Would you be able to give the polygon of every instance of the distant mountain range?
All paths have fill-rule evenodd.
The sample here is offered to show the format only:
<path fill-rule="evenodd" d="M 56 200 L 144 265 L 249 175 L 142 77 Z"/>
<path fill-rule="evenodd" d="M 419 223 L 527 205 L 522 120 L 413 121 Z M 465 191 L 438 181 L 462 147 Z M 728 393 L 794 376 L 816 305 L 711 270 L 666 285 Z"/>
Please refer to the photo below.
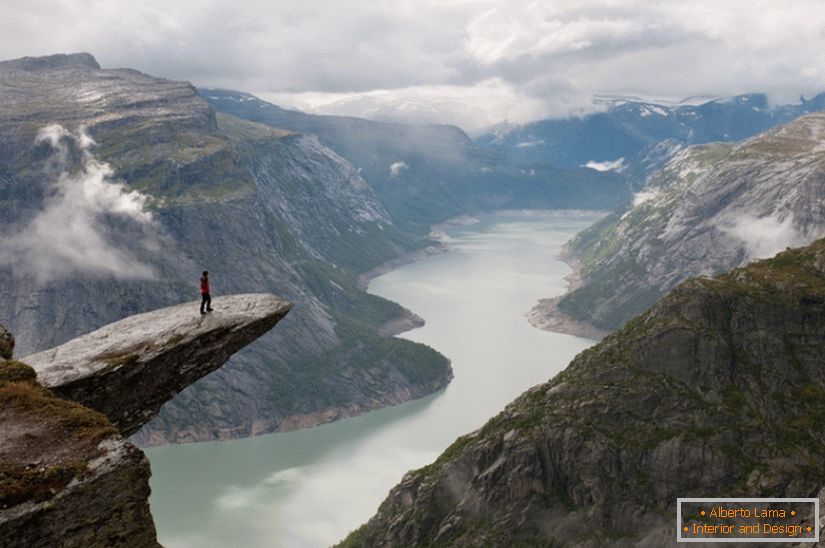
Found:
<path fill-rule="evenodd" d="M 599 173 L 573 165 L 564 168 L 511 161 L 500 153 L 477 145 L 458 127 L 443 125 L 413 125 L 371 121 L 352 117 L 316 115 L 284 109 L 246 93 L 225 90 L 201 89 L 200 93 L 215 110 L 248 120 L 294 131 L 315 134 L 321 142 L 351 163 L 372 188 L 399 226 L 418 233 L 427 233 L 431 224 L 461 213 L 502 208 L 567 208 L 612 209 L 630 199 L 625 178 L 614 173 Z"/>
<path fill-rule="evenodd" d="M 595 169 L 622 172 L 641 182 L 646 174 L 660 167 L 680 146 L 720 141 L 737 141 L 790 121 L 804 114 L 825 109 L 825 92 L 810 99 L 801 98 L 798 104 L 770 105 L 766 95 L 755 93 L 723 98 L 692 100 L 681 103 L 662 103 L 633 98 L 605 97 L 599 100 L 606 111 L 580 117 L 542 120 L 519 126 L 508 126 L 486 132 L 475 139 L 476 144 L 500 153 L 512 160 L 546 166 L 569 167 L 589 166 Z"/>

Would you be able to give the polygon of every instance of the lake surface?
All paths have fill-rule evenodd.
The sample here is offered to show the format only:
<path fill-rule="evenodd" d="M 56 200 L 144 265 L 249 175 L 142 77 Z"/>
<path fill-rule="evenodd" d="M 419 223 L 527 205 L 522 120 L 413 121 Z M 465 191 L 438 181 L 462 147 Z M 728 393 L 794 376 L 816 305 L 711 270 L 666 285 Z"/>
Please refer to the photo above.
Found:
<path fill-rule="evenodd" d="M 556 212 L 492 213 L 443 229 L 449 251 L 408 265 L 372 280 L 369 291 L 400 303 L 426 319 L 426 326 L 406 333 L 403 337 L 431 345 L 450 359 L 456 377 L 447 388 L 427 398 L 310 429 L 231 441 L 168 446 L 146 450 L 153 470 L 151 506 L 161 543 L 168 547 L 286 546 L 330 546 L 367 520 L 406 471 L 431 463 L 457 437 L 478 428 L 526 389 L 551 378 L 593 341 L 534 329 L 525 316 L 538 299 L 563 293 L 570 269 L 556 257 L 562 245 L 576 233 L 595 222 L 597 215 Z"/>

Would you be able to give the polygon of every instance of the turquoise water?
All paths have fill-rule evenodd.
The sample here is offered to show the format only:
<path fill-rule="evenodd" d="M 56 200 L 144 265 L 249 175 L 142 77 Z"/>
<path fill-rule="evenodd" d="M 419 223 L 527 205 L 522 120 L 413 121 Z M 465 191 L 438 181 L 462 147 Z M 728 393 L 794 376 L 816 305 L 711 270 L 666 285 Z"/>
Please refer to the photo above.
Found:
<path fill-rule="evenodd" d="M 569 268 L 556 258 L 562 244 L 598 218 L 593 215 L 572 215 L 555 212 L 526 212 L 483 215 L 466 224 L 450 226 L 444 232 L 450 251 L 407 265 L 371 281 L 369 291 L 400 303 L 426 319 L 426 326 L 403 334 L 405 338 L 429 344 L 452 360 L 455 378 L 445 390 L 421 400 L 306 430 L 239 440 L 160 447 L 147 450 L 153 470 L 151 505 L 161 543 L 168 547 L 287 546 L 329 546 L 367 520 L 406 471 L 428 464 L 458 436 L 476 429 L 527 388 L 545 381 L 564 368 L 573 356 L 593 342 L 586 339 L 537 330 L 529 325 L 525 315 L 540 298 L 563 293 Z"/>

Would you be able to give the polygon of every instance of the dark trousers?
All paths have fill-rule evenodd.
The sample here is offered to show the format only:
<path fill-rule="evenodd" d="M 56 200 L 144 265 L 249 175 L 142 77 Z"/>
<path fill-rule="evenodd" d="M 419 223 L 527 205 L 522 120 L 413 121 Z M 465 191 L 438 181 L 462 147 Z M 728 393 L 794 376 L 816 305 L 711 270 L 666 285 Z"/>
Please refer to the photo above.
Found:
<path fill-rule="evenodd" d="M 202 301 L 200 307 L 200 312 L 203 313 L 206 311 L 211 311 L 211 297 L 209 293 L 202 293 Z"/>

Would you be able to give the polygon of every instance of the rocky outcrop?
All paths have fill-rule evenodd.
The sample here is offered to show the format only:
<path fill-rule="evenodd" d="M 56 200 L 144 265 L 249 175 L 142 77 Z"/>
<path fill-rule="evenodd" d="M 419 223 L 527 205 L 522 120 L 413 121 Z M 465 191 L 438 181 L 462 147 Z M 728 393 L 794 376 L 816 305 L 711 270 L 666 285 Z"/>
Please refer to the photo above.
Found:
<path fill-rule="evenodd" d="M 640 317 L 576 357 L 567 369 L 549 382 L 530 389 L 479 430 L 456 441 L 433 464 L 408 474 L 390 493 L 373 518 L 344 542 L 343 546 L 513 546 L 676 546 L 675 507 L 677 497 L 817 497 L 823 493 L 825 474 L 825 239 L 808 247 L 792 250 L 714 278 L 698 278 L 685 282 Z"/>
<path fill-rule="evenodd" d="M 10 359 L 0 359 L 0 544 L 4 547 L 159 547 L 148 503 L 150 468 L 146 456 L 125 438 L 157 413 L 159 407 L 188 384 L 222 365 L 230 355 L 267 331 L 286 315 L 293 305 L 268 294 L 247 294 L 214 298 L 213 312 L 201 317 L 196 303 L 183 304 L 127 318 L 48 351 L 27 358 L 36 368 Z"/>
<path fill-rule="evenodd" d="M 716 274 L 756 259 L 769 257 L 786 248 L 807 244 L 825 235 L 825 112 L 808 115 L 739 143 L 716 143 L 689 148 L 680 152 L 657 174 L 651 177 L 629 210 L 611 216 L 578 235 L 570 244 L 570 250 L 581 262 L 581 286 L 564 296 L 557 305 L 560 311 L 603 330 L 612 330 L 643 311 L 674 286 L 691 276 Z"/>
<path fill-rule="evenodd" d="M 129 436 L 156 415 L 163 404 L 192 383 L 223 365 L 233 354 L 268 331 L 288 313 L 292 305 L 270 294 L 245 294 L 216 297 L 213 301 L 214 312 L 203 315 L 199 314 L 198 302 L 187 303 L 133 316 L 111 324 L 52 349 L 26 357 L 24 361 L 34 368 L 40 383 L 62 397 L 78 402 L 107 416 L 124 436 Z"/>
<path fill-rule="evenodd" d="M 0 359 L 4 359 L 8 360 L 12 358 L 15 342 L 13 334 L 4 326 L 0 324 Z"/>
<path fill-rule="evenodd" d="M 73 477 L 68 484 L 50 498 L 22 503 L 7 509 L 0 508 L 0 545 L 9 548 L 45 548 L 58 545 L 69 548 L 108 547 L 159 547 L 148 502 L 150 469 L 148 460 L 140 450 L 119 436 L 113 436 L 93 445 L 98 455 L 86 462 L 81 476 Z M 51 456 L 47 451 L 31 459 L 41 462 Z M 52 448 L 61 446 L 52 439 Z M 11 442 L 4 434 L 3 443 Z"/>
<path fill-rule="evenodd" d="M 155 528 L 149 508 L 149 463 L 144 454 L 121 436 L 105 416 L 79 404 L 59 398 L 38 383 L 33 369 L 23 363 L 9 359 L 0 361 L 0 546 L 11 548 L 51 547 L 57 545 L 74 548 L 97 547 L 157 547 Z"/>

